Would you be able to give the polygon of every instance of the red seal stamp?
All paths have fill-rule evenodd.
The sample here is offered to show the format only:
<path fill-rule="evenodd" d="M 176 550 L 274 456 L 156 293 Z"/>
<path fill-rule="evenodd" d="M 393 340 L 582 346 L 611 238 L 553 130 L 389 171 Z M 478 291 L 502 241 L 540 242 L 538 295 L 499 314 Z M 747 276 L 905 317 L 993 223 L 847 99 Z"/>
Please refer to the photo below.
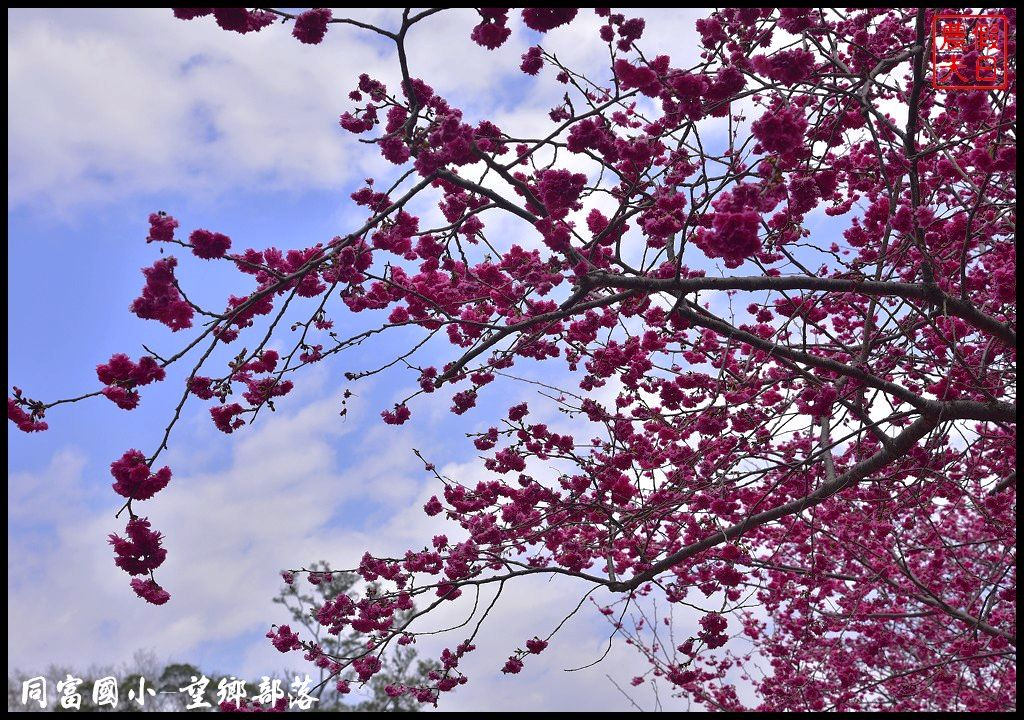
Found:
<path fill-rule="evenodd" d="M 999 90 L 1008 88 L 1007 68 L 1010 25 L 1005 15 L 987 14 L 973 15 L 943 13 L 932 16 L 932 85 L 937 90 Z"/>

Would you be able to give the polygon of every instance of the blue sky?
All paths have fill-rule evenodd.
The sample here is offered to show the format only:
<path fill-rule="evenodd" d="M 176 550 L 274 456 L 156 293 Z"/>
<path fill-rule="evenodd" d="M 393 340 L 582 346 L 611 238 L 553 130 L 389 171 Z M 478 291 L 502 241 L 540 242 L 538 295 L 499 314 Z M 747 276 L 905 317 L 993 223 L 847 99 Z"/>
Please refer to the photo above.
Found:
<path fill-rule="evenodd" d="M 180 236 L 200 226 L 231 235 L 236 247 L 306 247 L 344 233 L 363 219 L 347 197 L 367 175 L 385 181 L 392 168 L 336 125 L 359 72 L 394 79 L 396 63 L 389 49 L 367 34 L 332 26 L 322 47 L 302 46 L 282 26 L 244 37 L 221 31 L 208 19 L 181 23 L 166 10 L 11 10 L 9 16 L 9 382 L 46 401 L 96 389 L 95 366 L 118 351 L 139 357 L 142 344 L 173 353 L 185 338 L 127 312 L 143 283 L 140 270 L 159 256 L 145 241 L 148 213 L 162 209 L 180 219 Z M 181 368 L 145 390 L 140 408 L 126 413 L 102 398 L 51 411 L 49 432 L 27 436 L 9 426 L 9 666 L 36 670 L 57 662 L 77 667 L 126 661 L 136 649 L 152 649 L 159 657 L 250 676 L 278 670 L 282 659 L 262 636 L 270 623 L 284 619 L 270 600 L 278 585 L 277 569 L 325 558 L 337 567 L 356 562 L 365 549 L 387 552 L 420 546 L 439 530 L 419 509 L 436 490 L 410 450 L 418 447 L 449 474 L 469 482 L 486 475 L 464 433 L 487 427 L 488 412 L 534 396 L 524 385 L 499 381 L 484 394 L 479 407 L 458 419 L 447 412 L 449 393 L 416 399 L 411 422 L 399 429 L 382 425 L 378 414 L 415 388 L 415 378 L 398 370 L 349 386 L 341 373 L 371 367 L 406 347 L 386 337 L 305 373 L 277 413 L 228 438 L 211 427 L 205 403 L 190 402 L 165 457 L 176 474 L 170 486 L 143 509 L 167 537 L 168 559 L 158 576 L 173 594 L 169 605 L 155 609 L 134 597 L 105 544 L 106 533 L 124 529 L 112 516 L 119 503 L 110 488 L 109 463 L 131 446 L 151 452 L 177 399 Z M 484 633 L 469 685 L 443 702 L 442 709 L 521 708 L 629 709 L 605 675 L 625 686 L 647 663 L 619 646 L 604 664 L 586 672 L 566 673 L 561 669 L 589 663 L 602 652 L 608 626 L 598 617 L 582 616 L 566 627 L 560 641 L 513 679 L 498 672 L 506 656 L 526 639 L 561 620 L 574 585 L 536 580 L 517 588 Z M 519 55 L 539 37 L 515 23 L 511 42 L 492 54 L 468 41 L 473 13 L 443 14 L 412 35 L 412 70 L 474 118 L 489 117 L 514 133 L 541 127 L 561 88 L 548 77 L 539 83 L 518 73 Z M 692 11 L 647 11 L 647 41 L 682 66 L 693 61 L 697 46 Z M 571 27 L 548 34 L 543 44 L 577 67 L 599 69 L 605 53 L 596 42 L 596 19 L 587 13 Z M 218 305 L 229 292 L 243 294 L 232 272 L 178 253 L 187 290 Z M 337 417 L 344 388 L 355 391 L 346 420 Z M 382 18 L 386 11 L 358 11 L 360 17 Z M 638 703 L 651 705 L 650 693 L 637 692 Z"/>

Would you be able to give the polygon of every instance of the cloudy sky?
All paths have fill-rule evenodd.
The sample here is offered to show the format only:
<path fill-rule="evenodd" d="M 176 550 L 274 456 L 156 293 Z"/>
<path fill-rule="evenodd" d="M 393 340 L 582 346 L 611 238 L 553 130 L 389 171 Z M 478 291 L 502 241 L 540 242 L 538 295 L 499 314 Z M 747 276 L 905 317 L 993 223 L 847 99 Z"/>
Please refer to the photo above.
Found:
<path fill-rule="evenodd" d="M 160 352 L 178 349 L 182 339 L 127 312 L 143 281 L 139 270 L 159 256 L 145 241 L 148 213 L 162 209 L 180 219 L 184 232 L 204 226 L 231 235 L 237 247 L 306 247 L 352 229 L 363 217 L 347 198 L 366 176 L 386 178 L 393 169 L 336 125 L 359 72 L 392 80 L 397 66 L 392 51 L 369 33 L 332 26 L 322 46 L 302 46 L 282 26 L 245 36 L 220 31 L 209 18 L 180 22 L 167 10 L 9 10 L 9 72 L 9 383 L 47 401 L 96 389 L 95 365 L 119 351 L 138 357 L 144 343 Z M 249 678 L 281 669 L 281 658 L 263 636 L 270 623 L 286 620 L 270 600 L 279 585 L 278 570 L 325 558 L 336 567 L 352 566 L 367 548 L 381 554 L 422 546 L 439 528 L 419 508 L 437 489 L 411 451 L 420 448 L 449 475 L 470 483 L 486 475 L 464 433 L 487 427 L 488 412 L 534 396 L 527 385 L 499 382 L 478 408 L 457 419 L 446 412 L 451 397 L 443 392 L 415 400 L 412 421 L 399 429 L 381 424 L 378 413 L 414 389 L 414 377 L 397 371 L 348 386 L 342 373 L 370 368 L 399 348 L 398 339 L 367 346 L 306 373 L 278 412 L 229 437 L 213 430 L 203 403 L 188 404 L 165 458 L 176 474 L 171 485 L 145 508 L 170 551 L 159 576 L 173 600 L 159 609 L 137 600 L 113 562 L 105 534 L 123 530 L 106 466 L 130 447 L 152 451 L 177 399 L 175 382 L 146 387 L 141 407 L 127 414 L 101 398 L 51 411 L 49 432 L 27 436 L 9 427 L 9 666 L 29 671 L 57 662 L 78 668 L 126 661 L 136 649 Z M 607 643 L 607 624 L 595 613 L 583 613 L 566 626 L 557 642 L 515 677 L 499 673 L 505 658 L 530 637 L 555 627 L 583 590 L 570 582 L 537 580 L 517 586 L 490 621 L 471 660 L 469 685 L 442 700 L 441 709 L 630 709 L 608 678 L 625 687 L 647 664 L 618 644 L 604 662 L 584 672 L 563 672 L 597 659 Z M 412 70 L 475 120 L 488 117 L 513 134 L 544 126 L 546 112 L 561 94 L 557 82 L 528 79 L 517 70 L 521 53 L 540 38 L 514 21 L 512 41 L 492 53 L 469 42 L 473 12 L 444 13 L 415 29 L 410 50 Z M 695 11 L 645 11 L 648 31 L 643 42 L 684 67 L 696 58 Z M 592 14 L 547 35 L 542 43 L 569 64 L 607 74 Z M 184 257 L 181 275 L 196 298 L 222 302 L 235 279 L 212 264 Z M 393 25 L 389 11 L 357 11 L 354 15 Z M 643 687 L 630 693 L 638 704 L 650 708 L 654 695 Z M 346 419 L 337 415 L 344 389 L 354 390 Z M 466 609 L 452 606 L 438 626 Z M 422 653 L 440 649 L 423 641 Z"/>

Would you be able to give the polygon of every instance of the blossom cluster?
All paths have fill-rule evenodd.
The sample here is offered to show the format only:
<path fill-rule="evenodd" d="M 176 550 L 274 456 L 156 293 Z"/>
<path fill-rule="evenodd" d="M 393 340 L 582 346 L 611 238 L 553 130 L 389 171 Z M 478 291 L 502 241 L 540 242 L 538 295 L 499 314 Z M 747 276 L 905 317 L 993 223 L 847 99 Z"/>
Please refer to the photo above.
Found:
<path fill-rule="evenodd" d="M 122 409 L 130 410 L 138 406 L 139 396 L 135 388 L 165 379 L 165 370 L 150 356 L 144 356 L 136 363 L 123 353 L 116 353 L 107 362 L 96 366 L 97 378 L 105 385 L 101 393 Z"/>

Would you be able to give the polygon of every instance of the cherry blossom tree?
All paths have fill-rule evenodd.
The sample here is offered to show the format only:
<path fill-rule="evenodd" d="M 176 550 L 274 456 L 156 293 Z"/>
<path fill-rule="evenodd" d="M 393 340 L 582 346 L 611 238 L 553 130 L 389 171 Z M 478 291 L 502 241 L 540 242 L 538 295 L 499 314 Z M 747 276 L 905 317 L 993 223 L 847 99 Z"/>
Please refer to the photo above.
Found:
<path fill-rule="evenodd" d="M 184 338 L 172 352 L 115 355 L 96 369 L 101 388 L 67 400 L 41 401 L 14 388 L 8 416 L 24 432 L 45 430 L 56 406 L 102 395 L 125 411 L 136 407 L 147 383 L 175 382 L 182 394 L 152 452 L 130 449 L 110 465 L 126 536 L 110 536 L 116 559 L 137 595 L 159 606 L 171 597 L 155 576 L 167 553 L 140 507 L 174 480 L 160 460 L 186 403 L 206 402 L 215 428 L 233 434 L 286 400 L 303 370 L 386 332 L 418 333 L 406 351 L 369 370 L 348 370 L 351 383 L 383 371 L 412 373 L 420 390 L 380 413 L 385 424 L 416 423 L 418 397 L 451 387 L 453 414 L 468 412 L 496 381 L 547 368 L 558 384 L 531 380 L 539 400 L 512 406 L 472 440 L 489 478 L 473 485 L 439 471 L 434 457 L 420 456 L 437 489 L 423 511 L 461 526 L 459 537 L 435 536 L 397 557 L 381 557 L 371 546 L 354 572 L 366 583 L 361 595 L 340 594 L 315 614 L 325 633 L 356 632 L 363 642 L 336 653 L 284 626 L 267 633 L 279 651 L 299 651 L 337 683 L 372 681 L 388 648 L 416 642 L 424 617 L 464 594 L 477 601 L 423 684 L 389 686 L 386 693 L 430 704 L 469 680 L 474 644 L 503 591 L 529 575 L 572 577 L 580 594 L 565 598 L 565 617 L 593 608 L 649 662 L 649 674 L 701 708 L 735 710 L 1008 710 L 1015 707 L 1015 38 L 1010 30 L 1006 90 L 936 91 L 931 84 L 932 12 L 924 9 L 725 9 L 695 22 L 701 60 L 689 68 L 673 65 L 672 47 L 653 57 L 640 49 L 645 20 L 607 9 L 405 9 L 382 27 L 320 9 L 304 11 L 191 8 L 173 10 L 177 18 L 240 33 L 289 31 L 301 43 L 329 42 L 331 26 L 352 25 L 393 44 L 402 80 L 394 85 L 362 74 L 339 129 L 377 147 L 395 173 L 351 193 L 366 222 L 304 247 L 258 249 L 159 211 L 150 215 L 148 241 L 168 251 L 143 271 L 145 285 L 130 310 Z M 478 14 L 469 42 L 497 50 L 519 22 L 535 33 L 572 33 L 608 49 L 604 73 L 586 75 L 537 43 L 520 58 L 525 82 L 561 84 L 565 92 L 544 133 L 526 133 L 466 114 L 419 77 L 406 52 L 407 39 L 453 12 Z M 189 297 L 188 276 L 204 262 L 221 262 L 238 271 L 237 284 L 218 307 L 202 307 Z M 511 652 L 503 672 L 514 674 L 558 639 L 558 627 L 540 627 Z M 447 362 L 433 367 L 419 360 L 425 346 L 447 348 Z M 682 637 L 672 617 L 697 613 L 699 632 Z M 822 235 L 808 228 L 812 212 L 833 218 Z M 445 218 L 439 225 L 411 209 L 427 202 Z M 590 11 L 600 18 L 598 33 L 577 29 Z M 372 318 L 370 329 L 349 334 L 355 314 Z M 554 410 L 570 421 L 571 433 L 551 428 Z M 220 366 L 211 359 L 226 346 L 234 358 Z"/>

